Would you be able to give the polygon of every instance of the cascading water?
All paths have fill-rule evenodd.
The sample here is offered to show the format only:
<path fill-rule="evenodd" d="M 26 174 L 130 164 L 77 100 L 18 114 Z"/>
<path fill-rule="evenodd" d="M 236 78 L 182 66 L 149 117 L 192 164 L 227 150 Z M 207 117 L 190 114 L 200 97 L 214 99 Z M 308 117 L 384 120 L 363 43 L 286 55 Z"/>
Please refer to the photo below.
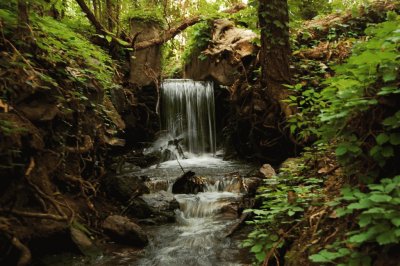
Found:
<path fill-rule="evenodd" d="M 183 145 L 185 152 L 196 155 L 202 155 L 208 153 L 215 155 L 216 149 L 216 133 L 215 118 L 214 91 L 212 82 L 200 81 L 195 81 L 188 79 L 170 79 L 163 82 L 161 88 L 161 105 L 162 127 L 168 135 L 157 145 L 167 147 L 175 153 L 176 156 L 182 157 L 182 153 L 175 151 L 174 140 Z M 170 159 L 177 159 L 174 155 Z"/>

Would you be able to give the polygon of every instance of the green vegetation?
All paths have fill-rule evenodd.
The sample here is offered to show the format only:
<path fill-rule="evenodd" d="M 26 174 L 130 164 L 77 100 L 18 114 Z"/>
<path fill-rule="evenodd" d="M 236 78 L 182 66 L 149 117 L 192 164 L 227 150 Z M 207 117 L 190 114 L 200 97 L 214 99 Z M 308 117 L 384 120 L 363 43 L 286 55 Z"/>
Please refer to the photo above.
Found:
<path fill-rule="evenodd" d="M 340 195 L 327 197 L 317 201 L 312 199 L 319 196 L 320 190 L 309 183 L 319 166 L 307 164 L 310 160 L 310 151 L 304 152 L 299 159 L 302 163 L 292 169 L 290 177 L 286 179 L 287 169 L 282 169 L 277 178 L 278 185 L 263 186 L 258 190 L 263 203 L 259 209 L 251 210 L 255 215 L 251 224 L 255 224 L 255 229 L 245 242 L 245 246 L 250 246 L 258 263 L 279 258 L 279 248 L 288 248 L 295 238 L 307 234 L 295 228 L 299 224 L 304 225 L 312 213 L 313 208 L 318 208 L 322 211 L 331 210 L 334 218 L 343 222 L 336 237 L 331 237 L 324 246 L 316 247 L 310 246 L 307 251 L 310 260 L 321 265 L 370 265 L 400 242 L 400 213 L 398 209 L 400 202 L 400 169 L 398 164 L 400 157 L 400 138 L 399 71 L 400 17 L 394 12 L 388 12 L 386 22 L 369 26 L 365 31 L 366 38 L 355 41 L 351 56 L 343 63 L 337 61 L 329 67 L 316 60 L 300 60 L 300 67 L 308 69 L 307 75 L 299 77 L 297 85 L 287 85 L 294 93 L 285 101 L 299 111 L 288 119 L 290 130 L 298 139 L 314 147 L 319 147 L 320 152 L 329 154 L 334 150 L 339 165 L 343 170 L 342 182 L 347 183 Z M 333 39 L 355 37 L 360 33 L 341 35 L 343 31 L 330 32 Z M 309 234 L 323 239 L 325 233 L 330 229 L 322 228 Z M 288 196 L 292 190 L 302 199 L 294 202 Z M 316 183 L 323 182 L 326 176 L 317 174 Z M 333 72 L 334 76 L 323 82 L 324 77 Z M 288 252 L 286 260 L 293 259 Z M 313 147 L 313 154 L 319 154 Z"/>

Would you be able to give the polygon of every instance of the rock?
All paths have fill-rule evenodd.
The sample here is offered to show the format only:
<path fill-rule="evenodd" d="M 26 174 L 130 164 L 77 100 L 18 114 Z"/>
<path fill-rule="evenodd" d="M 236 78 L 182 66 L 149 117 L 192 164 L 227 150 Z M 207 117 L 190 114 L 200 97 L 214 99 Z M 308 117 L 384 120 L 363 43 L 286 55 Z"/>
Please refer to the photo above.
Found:
<path fill-rule="evenodd" d="M 113 215 L 107 217 L 103 223 L 103 228 L 105 233 L 110 236 L 111 239 L 115 241 L 120 243 L 134 246 L 143 247 L 148 244 L 148 238 L 146 234 L 142 229 L 142 228 L 130 220 L 129 218 L 117 215 Z"/>
<path fill-rule="evenodd" d="M 261 185 L 261 179 L 257 177 L 251 177 L 247 178 L 243 178 L 245 179 L 243 180 L 247 189 L 247 194 L 250 195 L 255 195 L 258 187 Z"/>
<path fill-rule="evenodd" d="M 140 198 L 144 200 L 150 208 L 151 208 L 156 211 L 172 211 L 172 214 L 174 210 L 179 208 L 179 204 L 174 197 L 173 194 L 165 191 L 159 191 L 155 193 L 142 195 Z"/>
<path fill-rule="evenodd" d="M 243 178 L 238 174 L 240 173 L 235 173 L 230 176 L 231 177 L 231 181 L 229 182 L 227 186 L 224 190 L 229 192 L 244 193 L 246 192 L 246 187 L 244 181 L 243 183 Z"/>
<path fill-rule="evenodd" d="M 259 170 L 263 177 L 266 178 L 270 178 L 276 175 L 276 173 L 274 169 L 271 165 L 267 164 L 265 164 L 259 169 L 261 170 Z"/>
<path fill-rule="evenodd" d="M 136 195 L 139 196 L 145 193 L 149 193 L 149 189 L 145 184 L 142 178 L 131 174 L 122 174 L 124 175 L 110 176 L 105 181 L 106 190 L 111 196 L 120 201 L 124 203 Z"/>
<path fill-rule="evenodd" d="M 184 72 L 184 78 L 190 78 L 196 80 L 203 80 L 210 79 L 215 80 L 218 84 L 228 86 L 232 85 L 237 78 L 237 73 L 243 71 L 243 68 L 250 64 L 255 58 L 258 50 L 257 46 L 252 43 L 257 38 L 257 34 L 247 29 L 236 27 L 234 22 L 224 19 L 218 19 L 214 21 L 213 27 L 212 38 L 206 50 L 200 53 L 207 58 L 203 59 L 199 59 L 199 53 L 192 55 L 189 63 L 185 65 Z"/>
<path fill-rule="evenodd" d="M 223 206 L 220 211 L 221 218 L 227 219 L 230 220 L 238 218 L 238 210 L 239 212 L 238 204 L 236 203 L 230 203 L 230 204 Z"/>
<path fill-rule="evenodd" d="M 153 211 L 143 199 L 139 197 L 135 198 L 133 198 L 128 202 L 129 206 L 126 212 L 134 217 L 141 219 L 143 219 L 151 217 L 153 213 Z"/>
<path fill-rule="evenodd" d="M 131 52 L 130 61 L 130 83 L 136 84 L 136 85 L 141 87 L 153 84 L 157 84 L 161 74 L 161 45 L 154 45 L 148 48 Z M 159 22 L 153 21 L 149 21 L 138 18 L 131 18 L 131 36 L 135 41 L 137 43 L 144 41 L 148 41 L 152 39 L 157 38 L 161 35 L 162 28 Z"/>
<path fill-rule="evenodd" d="M 205 188 L 205 184 L 204 180 L 199 177 L 195 176 L 195 173 L 191 171 L 188 171 L 178 178 L 173 185 L 172 189 L 172 193 L 177 194 L 196 194 L 199 192 L 203 192 Z"/>
<path fill-rule="evenodd" d="M 301 158 L 289 158 L 287 159 L 281 164 L 280 169 L 285 168 L 289 169 L 297 167 L 297 165 L 301 163 Z"/>
<path fill-rule="evenodd" d="M 80 230 L 76 228 L 72 227 L 70 230 L 71 236 L 72 241 L 75 243 L 78 248 L 82 253 L 83 254 L 87 256 L 94 253 L 95 252 L 97 252 L 97 249 L 92 242 L 85 233 Z"/>

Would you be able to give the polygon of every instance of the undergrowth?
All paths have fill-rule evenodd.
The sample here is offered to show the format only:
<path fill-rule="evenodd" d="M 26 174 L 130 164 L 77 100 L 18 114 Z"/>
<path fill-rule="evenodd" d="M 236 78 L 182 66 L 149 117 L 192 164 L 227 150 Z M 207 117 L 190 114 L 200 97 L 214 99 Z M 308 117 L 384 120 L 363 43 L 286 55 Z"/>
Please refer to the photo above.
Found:
<path fill-rule="evenodd" d="M 250 223 L 256 227 L 245 242 L 256 256 L 257 263 L 267 262 L 271 260 L 279 261 L 280 248 L 289 249 L 292 241 L 310 230 L 306 228 L 302 230 L 295 229 L 297 224 L 306 223 L 312 211 L 305 209 L 314 206 L 323 209 L 332 220 L 345 221 L 338 230 L 344 230 L 343 234 L 324 236 L 333 223 L 331 219 L 320 229 L 310 234 L 320 237 L 314 243 L 318 245 L 321 238 L 327 239 L 322 246 L 309 246 L 302 249 L 303 254 L 310 254 L 308 264 L 316 263 L 320 265 L 371 265 L 384 258 L 388 258 L 400 241 L 400 213 L 398 207 L 400 203 L 400 168 L 398 164 L 400 157 L 400 100 L 399 79 L 400 17 L 394 12 L 388 12 L 386 22 L 369 26 L 364 33 L 369 37 L 356 43 L 349 58 L 342 64 L 338 63 L 332 67 L 335 75 L 324 82 L 318 81 L 314 87 L 304 82 L 289 87 L 298 93 L 287 101 L 299 108 L 299 113 L 291 118 L 291 131 L 302 139 L 312 136 L 317 138 L 316 144 L 326 151 L 333 149 L 347 185 L 341 190 L 341 194 L 333 200 L 326 198 L 318 204 L 312 199 L 319 196 L 321 182 L 334 173 L 321 174 L 315 181 L 317 185 L 310 183 L 310 178 L 319 166 L 312 166 L 302 174 L 295 170 L 286 178 L 278 177 L 279 183 L 273 185 L 269 184 L 260 188 L 259 193 L 263 203 L 261 208 L 253 210 L 254 218 Z M 307 151 L 301 158 L 301 162 L 307 162 L 310 155 Z M 289 196 L 291 191 L 299 195 L 294 203 Z M 299 164 L 295 169 L 304 170 L 304 165 Z"/>

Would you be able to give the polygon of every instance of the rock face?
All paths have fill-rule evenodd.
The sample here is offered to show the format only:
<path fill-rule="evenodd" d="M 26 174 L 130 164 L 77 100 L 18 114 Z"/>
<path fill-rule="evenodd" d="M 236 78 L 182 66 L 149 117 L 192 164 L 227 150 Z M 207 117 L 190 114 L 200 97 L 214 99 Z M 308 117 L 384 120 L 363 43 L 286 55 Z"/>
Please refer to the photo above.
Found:
<path fill-rule="evenodd" d="M 140 87 L 147 86 L 153 84 L 157 84 L 161 74 L 161 45 L 155 45 L 148 48 L 137 51 L 132 52 L 130 58 L 130 82 Z M 137 42 L 145 41 L 153 39 L 158 38 L 161 31 L 161 26 L 157 22 L 149 21 L 145 21 L 138 19 L 131 19 L 131 35 L 133 39 Z"/>
<path fill-rule="evenodd" d="M 190 63 L 185 66 L 184 73 L 184 78 L 190 78 L 196 80 L 203 80 L 210 79 L 215 81 L 222 85 L 232 85 L 237 77 L 237 72 L 246 67 L 246 66 L 254 55 L 254 58 L 258 48 L 251 42 L 257 38 L 257 34 L 249 30 L 241 28 L 236 28 L 233 22 L 226 19 L 218 19 L 214 21 L 212 38 L 209 47 L 201 54 L 207 56 L 207 59 L 202 60 L 198 58 L 199 54 L 194 54 L 191 59 Z"/>
<path fill-rule="evenodd" d="M 191 171 L 188 171 L 175 181 L 172 188 L 172 193 L 177 194 L 196 194 L 199 192 L 203 192 L 205 188 L 205 182 L 199 177 L 195 176 L 195 173 Z"/>
<path fill-rule="evenodd" d="M 134 246 L 143 247 L 148 244 L 148 238 L 144 231 L 136 224 L 126 217 L 115 215 L 113 215 L 106 218 L 103 224 L 103 228 L 106 234 L 110 236 L 111 239 L 115 241 L 120 243 Z"/>

